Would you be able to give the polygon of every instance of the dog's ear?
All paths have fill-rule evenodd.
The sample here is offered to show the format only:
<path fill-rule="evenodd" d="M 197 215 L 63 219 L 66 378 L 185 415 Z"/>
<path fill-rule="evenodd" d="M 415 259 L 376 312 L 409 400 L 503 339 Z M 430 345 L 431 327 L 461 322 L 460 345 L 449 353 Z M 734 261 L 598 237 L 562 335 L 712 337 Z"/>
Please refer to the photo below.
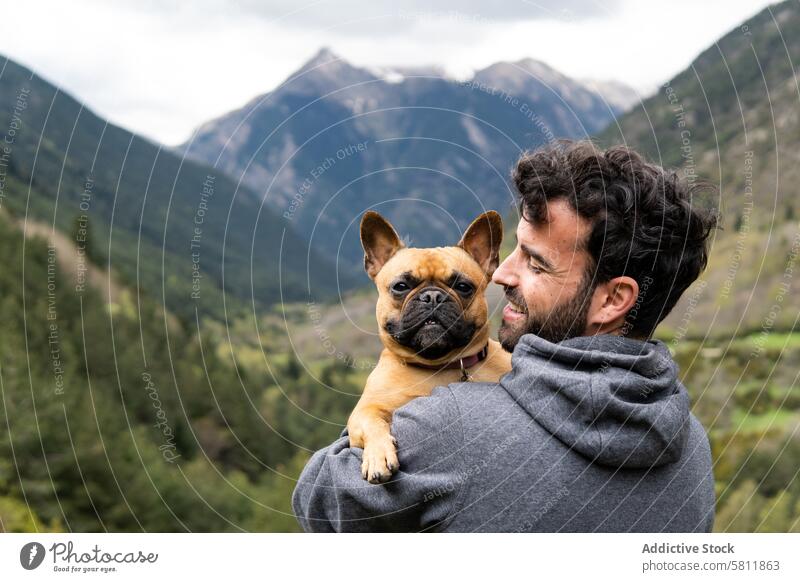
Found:
<path fill-rule="evenodd" d="M 503 225 L 501 216 L 496 211 L 487 211 L 476 218 L 468 227 L 457 246 L 469 253 L 487 274 L 490 278 L 499 263 L 499 252 L 503 236 Z"/>
<path fill-rule="evenodd" d="M 404 246 L 395 230 L 389 222 L 377 212 L 367 211 L 362 218 L 360 226 L 360 233 L 362 245 L 365 251 L 364 262 L 365 269 L 370 278 L 374 279 L 385 263 L 400 249 Z"/>

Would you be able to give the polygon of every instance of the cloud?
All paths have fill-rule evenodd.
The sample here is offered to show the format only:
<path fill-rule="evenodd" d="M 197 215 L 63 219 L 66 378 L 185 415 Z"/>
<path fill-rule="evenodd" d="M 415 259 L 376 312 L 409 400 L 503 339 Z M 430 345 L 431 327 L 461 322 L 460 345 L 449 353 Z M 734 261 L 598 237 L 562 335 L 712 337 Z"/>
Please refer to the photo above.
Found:
<path fill-rule="evenodd" d="M 698 53 L 770 0 L 749 0 L 675 0 L 671 3 L 589 0 L 479 2 L 475 0 L 436 2 L 434 11 L 423 0 L 389 1 L 314 0 L 259 2 L 252 0 L 198 0 L 191 2 L 100 0 L 40 0 L 15 4 L 13 17 L 0 19 L 0 53 L 29 66 L 109 120 L 167 144 L 180 143 L 198 125 L 238 107 L 278 85 L 325 45 L 356 66 L 405 66 L 438 65 L 459 76 L 501 60 L 512 61 L 530 57 L 544 61 L 569 76 L 619 80 L 640 89 L 653 87 L 687 66 Z"/>
<path fill-rule="evenodd" d="M 402 2 L 386 0 L 375 0 L 368 2 L 361 0 L 312 0 L 301 4 L 294 0 L 273 0 L 267 3 L 254 0 L 243 0 L 238 3 L 240 8 L 265 17 L 309 26 L 336 27 L 345 22 L 384 18 L 395 20 L 399 15 L 411 21 L 428 17 L 473 20 L 487 22 L 497 21 L 514 22 L 545 19 L 578 21 L 605 15 L 619 6 L 617 0 L 518 0 L 509 0 L 501 2 L 487 2 L 483 0 L 439 0 L 433 3 L 428 0 L 406 0 Z M 361 32 L 370 33 L 366 26 Z"/>
<path fill-rule="evenodd" d="M 422 22 L 454 22 L 480 24 L 523 22 L 538 20 L 567 21 L 575 22 L 607 16 L 619 9 L 619 0 L 505 0 L 501 2 L 488 2 L 484 0 L 439 0 L 433 4 L 430 0 L 405 0 L 401 1 L 379 0 L 272 0 L 265 2 L 261 0 L 198 0 L 191 3 L 191 11 L 213 20 L 234 18 L 257 18 L 268 24 L 301 29 L 343 33 L 366 37 L 404 34 Z M 116 4 L 126 8 L 137 7 L 140 11 L 177 12 L 185 11 L 185 4 L 173 4 L 151 0 L 143 0 L 134 4 L 117 0 Z"/>

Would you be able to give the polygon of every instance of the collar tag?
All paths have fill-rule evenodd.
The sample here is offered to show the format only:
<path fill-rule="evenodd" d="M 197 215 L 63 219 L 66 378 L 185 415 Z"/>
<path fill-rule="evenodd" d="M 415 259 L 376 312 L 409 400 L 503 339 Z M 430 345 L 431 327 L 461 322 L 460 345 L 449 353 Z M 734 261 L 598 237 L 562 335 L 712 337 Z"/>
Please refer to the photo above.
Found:
<path fill-rule="evenodd" d="M 464 364 L 464 360 L 462 357 L 459 361 L 460 367 L 462 373 L 461 380 L 463 382 L 467 382 L 471 381 L 471 376 L 470 376 L 468 371 Z"/>

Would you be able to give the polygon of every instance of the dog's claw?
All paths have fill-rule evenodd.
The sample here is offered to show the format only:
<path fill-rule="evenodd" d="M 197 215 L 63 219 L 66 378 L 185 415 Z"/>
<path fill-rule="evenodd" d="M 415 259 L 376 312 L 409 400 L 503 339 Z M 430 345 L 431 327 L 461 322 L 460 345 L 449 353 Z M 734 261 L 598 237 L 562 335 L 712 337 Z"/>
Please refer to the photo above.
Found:
<path fill-rule="evenodd" d="M 367 442 L 364 449 L 362 467 L 362 477 L 372 484 L 377 484 L 384 483 L 390 480 L 392 476 L 399 468 L 399 463 L 397 459 L 395 445 L 396 441 L 391 437 L 380 443 Z"/>

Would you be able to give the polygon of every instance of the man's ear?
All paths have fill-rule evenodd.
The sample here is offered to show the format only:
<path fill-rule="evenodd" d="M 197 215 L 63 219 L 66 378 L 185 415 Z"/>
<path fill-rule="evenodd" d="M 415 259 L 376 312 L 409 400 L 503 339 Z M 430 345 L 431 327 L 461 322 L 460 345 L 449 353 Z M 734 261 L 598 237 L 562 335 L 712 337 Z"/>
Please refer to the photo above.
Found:
<path fill-rule="evenodd" d="M 627 325 L 626 320 L 639 299 L 640 288 L 636 280 L 627 276 L 621 276 L 597 285 L 595 289 L 587 318 L 587 334 L 604 333 L 624 329 Z M 635 311 L 631 316 L 635 319 Z M 626 330 L 626 334 L 630 331 Z"/>
<path fill-rule="evenodd" d="M 370 278 L 374 279 L 385 263 L 400 249 L 404 246 L 396 232 L 390 223 L 378 213 L 373 211 L 367 211 L 362 218 L 360 226 L 360 233 L 362 245 L 365 251 L 364 262 L 365 269 Z"/>
<path fill-rule="evenodd" d="M 466 230 L 457 246 L 469 253 L 487 274 L 490 278 L 499 264 L 499 252 L 503 236 L 503 225 L 501 216 L 496 211 L 487 211 L 475 219 Z"/>

